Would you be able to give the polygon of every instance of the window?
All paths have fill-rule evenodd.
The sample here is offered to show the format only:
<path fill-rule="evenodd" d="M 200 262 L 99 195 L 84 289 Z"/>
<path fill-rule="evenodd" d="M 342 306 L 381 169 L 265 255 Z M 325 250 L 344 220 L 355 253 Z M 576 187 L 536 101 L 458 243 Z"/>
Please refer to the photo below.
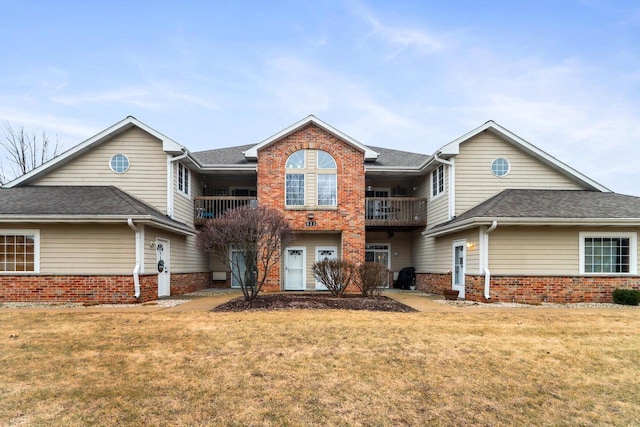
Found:
<path fill-rule="evenodd" d="M 126 172 L 129 168 L 130 163 L 128 157 L 123 154 L 116 154 L 111 157 L 109 165 L 112 171 L 116 173 L 122 173 Z"/>
<path fill-rule="evenodd" d="M 432 197 L 435 197 L 443 193 L 445 188 L 444 179 L 444 165 L 439 165 L 436 169 L 432 171 L 431 183 L 432 185 Z"/>
<path fill-rule="evenodd" d="M 492 162 L 491 166 L 491 170 L 494 175 L 498 177 L 504 177 L 509 173 L 510 169 L 510 165 L 507 159 L 501 158 L 497 158 Z"/>
<path fill-rule="evenodd" d="M 290 155 L 285 164 L 286 173 L 285 180 L 285 205 L 292 207 L 320 207 L 337 206 L 337 164 L 334 158 L 327 152 L 320 150 L 298 150 Z"/>
<path fill-rule="evenodd" d="M 318 151 L 318 169 L 337 169 L 337 165 L 334 158 L 329 154 L 323 151 Z"/>
<path fill-rule="evenodd" d="M 305 152 L 304 150 L 301 150 L 294 152 L 288 159 L 285 167 L 288 169 L 295 168 L 299 169 L 305 167 Z"/>
<path fill-rule="evenodd" d="M 337 206 L 337 195 L 336 174 L 318 174 L 318 206 Z"/>
<path fill-rule="evenodd" d="M 303 206 L 305 201 L 304 181 L 305 175 L 303 174 L 286 174 L 286 200 L 285 202 L 287 206 Z"/>
<path fill-rule="evenodd" d="M 0 230 L 0 273 L 28 273 L 39 272 L 39 230 Z"/>
<path fill-rule="evenodd" d="M 622 233 L 605 232 L 601 233 L 580 233 L 580 274 L 636 274 L 637 267 L 636 263 L 637 255 L 637 237 L 636 233 Z"/>
<path fill-rule="evenodd" d="M 190 170 L 181 163 L 178 163 L 178 190 L 184 194 L 189 195 L 190 181 Z"/>

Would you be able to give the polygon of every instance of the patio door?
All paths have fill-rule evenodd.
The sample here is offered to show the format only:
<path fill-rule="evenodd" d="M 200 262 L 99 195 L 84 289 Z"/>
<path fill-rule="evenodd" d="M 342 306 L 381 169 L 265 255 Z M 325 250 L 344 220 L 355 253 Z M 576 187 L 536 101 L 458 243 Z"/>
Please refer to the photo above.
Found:
<path fill-rule="evenodd" d="M 316 262 L 333 259 L 337 259 L 337 247 L 333 246 L 332 247 L 324 246 L 316 247 Z M 318 290 L 327 290 L 326 286 L 325 286 L 320 282 L 316 280 L 315 289 Z"/>
<path fill-rule="evenodd" d="M 170 296 L 170 282 L 171 278 L 170 267 L 170 244 L 169 240 L 161 239 L 156 239 L 156 263 L 158 274 L 158 297 Z"/>
<path fill-rule="evenodd" d="M 464 298 L 465 294 L 465 279 L 466 257 L 466 240 L 453 241 L 453 263 L 452 286 L 452 290 L 459 290 L 459 298 Z"/>
<path fill-rule="evenodd" d="M 286 249 L 285 258 L 285 269 L 284 290 L 305 290 L 306 288 L 305 278 L 306 272 L 305 266 L 306 256 L 306 247 L 290 247 Z"/>
<path fill-rule="evenodd" d="M 365 249 L 365 262 L 375 262 L 380 264 L 384 266 L 385 268 L 390 269 L 390 253 L 391 253 L 389 244 L 370 244 L 366 244 Z M 384 285 L 384 287 L 389 287 L 388 281 Z"/>

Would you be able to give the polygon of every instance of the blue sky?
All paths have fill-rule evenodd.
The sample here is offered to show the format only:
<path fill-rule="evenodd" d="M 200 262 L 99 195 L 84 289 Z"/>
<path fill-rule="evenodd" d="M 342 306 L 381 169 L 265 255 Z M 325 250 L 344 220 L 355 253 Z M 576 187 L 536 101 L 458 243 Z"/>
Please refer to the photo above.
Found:
<path fill-rule="evenodd" d="M 155 2 L 135 1 L 42 1 L 0 0 L 0 15 L 4 17 L 0 32 L 0 119 L 57 135 L 65 148 L 69 148 L 130 114 L 194 151 L 258 142 L 312 113 L 364 144 L 432 154 L 436 149 L 491 119 L 616 192 L 640 195 L 640 4 L 636 1 L 565 0 L 545 1 L 207 1 Z"/>

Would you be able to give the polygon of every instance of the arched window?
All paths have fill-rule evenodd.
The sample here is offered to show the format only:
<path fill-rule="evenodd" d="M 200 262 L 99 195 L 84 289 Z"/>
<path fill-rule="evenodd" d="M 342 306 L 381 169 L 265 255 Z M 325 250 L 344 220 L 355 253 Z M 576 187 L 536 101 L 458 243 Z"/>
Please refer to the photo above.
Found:
<path fill-rule="evenodd" d="M 320 150 L 298 150 L 290 155 L 285 164 L 286 173 L 285 180 L 285 205 L 292 207 L 305 207 L 310 208 L 322 206 L 337 206 L 337 164 L 334 158 L 327 152 Z M 312 199 L 308 196 L 313 194 L 317 195 Z"/>

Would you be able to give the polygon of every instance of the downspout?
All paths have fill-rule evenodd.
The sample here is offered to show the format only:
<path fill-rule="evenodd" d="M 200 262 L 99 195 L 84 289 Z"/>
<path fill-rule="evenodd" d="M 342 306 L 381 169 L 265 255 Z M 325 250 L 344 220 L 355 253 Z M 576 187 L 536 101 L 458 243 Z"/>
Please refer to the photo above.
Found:
<path fill-rule="evenodd" d="M 173 163 L 186 157 L 189 154 L 185 151 L 180 155 L 173 157 L 167 156 L 167 215 L 171 218 L 173 218 L 173 193 L 173 181 L 174 177 L 173 168 Z"/>
<path fill-rule="evenodd" d="M 449 166 L 449 177 L 448 208 L 449 212 L 448 213 L 449 219 L 454 218 L 455 214 L 455 164 L 453 160 L 447 160 L 443 159 L 438 156 L 439 152 L 434 155 L 434 160 L 438 162 Z"/>
<path fill-rule="evenodd" d="M 482 252 L 484 268 L 484 297 L 487 301 L 491 299 L 490 292 L 490 284 L 491 274 L 488 265 L 489 257 L 488 253 L 489 247 L 489 234 L 497 228 L 498 223 L 495 219 L 491 225 L 488 229 L 484 231 L 484 235 Z"/>
<path fill-rule="evenodd" d="M 141 266 L 139 258 L 140 248 L 140 231 L 134 223 L 132 218 L 128 218 L 127 221 L 128 226 L 135 232 L 135 242 L 136 250 L 135 248 L 136 259 L 136 263 L 133 270 L 134 290 L 134 294 L 135 298 L 140 298 L 140 285 L 139 278 L 140 266 Z"/>

